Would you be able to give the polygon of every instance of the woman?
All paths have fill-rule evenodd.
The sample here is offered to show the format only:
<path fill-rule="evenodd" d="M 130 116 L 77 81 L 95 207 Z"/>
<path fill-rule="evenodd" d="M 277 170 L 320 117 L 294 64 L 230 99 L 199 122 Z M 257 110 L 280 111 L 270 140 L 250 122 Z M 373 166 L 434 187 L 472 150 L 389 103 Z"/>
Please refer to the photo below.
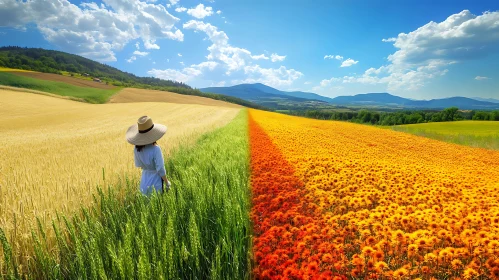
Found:
<path fill-rule="evenodd" d="M 137 124 L 129 127 L 126 133 L 126 138 L 129 143 L 135 145 L 134 154 L 135 166 L 142 168 L 142 174 L 140 186 L 140 189 L 143 194 L 148 195 L 153 191 L 164 192 L 165 190 L 164 185 L 166 182 L 166 191 L 170 188 L 171 183 L 167 180 L 163 156 L 160 148 L 156 142 L 167 132 L 167 127 L 160 124 L 154 124 L 151 118 L 143 116 L 138 119 Z"/>

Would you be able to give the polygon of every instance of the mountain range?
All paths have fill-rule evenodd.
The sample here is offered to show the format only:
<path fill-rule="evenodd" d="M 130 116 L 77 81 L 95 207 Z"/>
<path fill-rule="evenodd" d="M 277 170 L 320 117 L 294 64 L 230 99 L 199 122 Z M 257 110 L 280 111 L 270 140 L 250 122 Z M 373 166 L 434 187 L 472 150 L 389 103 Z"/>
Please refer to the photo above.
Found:
<path fill-rule="evenodd" d="M 455 97 L 427 100 L 417 100 L 405 98 L 386 93 L 371 93 L 359 94 L 351 96 L 340 96 L 333 98 L 322 96 L 314 93 L 297 91 L 290 92 L 278 90 L 260 83 L 254 84 L 242 84 L 229 87 L 212 87 L 199 89 L 203 92 L 213 92 L 236 97 L 267 106 L 270 101 L 291 102 L 315 102 L 319 104 L 326 104 L 342 106 L 388 107 L 413 109 L 441 109 L 451 107 L 457 107 L 464 110 L 484 110 L 499 109 L 499 100 L 493 99 L 459 97 Z"/>
<path fill-rule="evenodd" d="M 499 103 L 499 99 L 488 98 L 472 97 L 472 99 L 473 99 L 481 101 L 496 103 Z"/>

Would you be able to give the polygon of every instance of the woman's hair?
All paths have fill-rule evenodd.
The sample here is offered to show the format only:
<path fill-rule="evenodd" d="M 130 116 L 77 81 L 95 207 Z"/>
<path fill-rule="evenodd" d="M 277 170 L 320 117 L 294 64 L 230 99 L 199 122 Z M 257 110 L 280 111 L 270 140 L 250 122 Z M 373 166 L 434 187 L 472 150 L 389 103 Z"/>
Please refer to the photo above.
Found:
<path fill-rule="evenodd" d="M 136 145 L 135 147 L 138 152 L 142 152 L 140 151 L 146 146 L 151 145 L 155 145 L 157 144 L 155 141 L 154 143 L 146 145 Z"/>

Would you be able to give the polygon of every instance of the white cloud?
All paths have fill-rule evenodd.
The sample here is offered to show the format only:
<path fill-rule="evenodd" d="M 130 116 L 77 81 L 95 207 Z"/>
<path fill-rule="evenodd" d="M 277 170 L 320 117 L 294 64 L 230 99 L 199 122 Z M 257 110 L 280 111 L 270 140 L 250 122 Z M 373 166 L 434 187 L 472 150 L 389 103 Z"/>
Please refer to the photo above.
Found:
<path fill-rule="evenodd" d="M 411 71 L 419 71 L 418 68 L 432 65 L 440 69 L 452 64 L 472 59 L 484 57 L 490 53 L 499 51 L 499 12 L 486 12 L 479 16 L 473 15 L 468 9 L 461 12 L 450 16 L 441 23 L 431 22 L 409 33 L 400 33 L 393 44 L 398 50 L 387 58 L 391 63 L 393 72 L 396 73 Z M 423 71 L 428 68 L 422 68 Z"/>
<path fill-rule="evenodd" d="M 28 1 L 2 0 L 0 7 L 0 26 L 8 26 L 18 28 L 23 28 L 29 24 L 34 23 L 46 40 L 63 50 L 101 61 L 116 61 L 115 52 L 121 50 L 128 42 L 141 38 L 146 48 L 160 48 L 154 43 L 156 39 L 165 38 L 182 41 L 183 37 L 182 32 L 173 26 L 180 20 L 171 15 L 163 5 L 144 2 L 137 0 L 126 1 L 118 0 L 104 0 L 100 6 L 95 3 L 83 3 L 78 6 L 71 3 L 67 0 L 34 0 Z"/>
<path fill-rule="evenodd" d="M 342 79 L 338 78 L 334 78 L 334 77 L 330 79 L 325 79 L 321 81 L 320 86 L 322 87 L 326 87 L 330 85 L 331 83 L 340 81 Z"/>
<path fill-rule="evenodd" d="M 185 65 L 183 61 L 179 62 L 183 67 Z"/>
<path fill-rule="evenodd" d="M 177 7 L 175 10 L 175 11 L 181 13 L 179 12 L 183 12 L 187 11 L 187 8 L 183 7 Z"/>
<path fill-rule="evenodd" d="M 155 40 L 148 40 L 144 42 L 144 47 L 147 49 L 160 49 L 159 45 L 155 44 Z"/>
<path fill-rule="evenodd" d="M 217 87 L 224 87 L 226 85 L 226 81 L 221 81 L 217 83 L 212 83 L 212 85 L 210 86 Z"/>
<path fill-rule="evenodd" d="M 490 79 L 490 78 L 483 76 L 477 76 L 476 75 L 475 80 L 486 80 Z"/>
<path fill-rule="evenodd" d="M 217 62 L 213 61 L 207 61 L 196 65 L 194 64 L 189 67 L 196 68 L 202 70 L 207 69 L 211 71 L 215 69 L 219 64 Z"/>
<path fill-rule="evenodd" d="M 186 67 L 181 70 L 169 69 L 163 70 L 153 69 L 147 72 L 151 75 L 155 77 L 168 80 L 172 80 L 182 82 L 187 82 L 199 76 L 203 75 L 205 71 L 211 71 L 215 69 L 218 65 L 218 63 L 213 61 L 207 61 L 199 64 L 194 64 L 188 67 Z"/>
<path fill-rule="evenodd" d="M 172 4 L 170 5 L 176 5 L 179 1 L 180 0 L 170 0 L 168 1 Z"/>
<path fill-rule="evenodd" d="M 190 20 L 183 25 L 184 29 L 190 29 L 196 31 L 204 32 L 212 43 L 208 48 L 207 61 L 178 70 L 173 69 L 161 70 L 154 69 L 150 71 L 150 74 L 160 78 L 178 79 L 184 82 L 193 80 L 202 76 L 208 71 L 212 71 L 217 68 L 224 71 L 227 76 L 234 75 L 232 82 L 244 82 L 248 83 L 257 82 L 265 83 L 272 86 L 288 86 L 304 75 L 295 69 L 288 69 L 282 65 L 280 68 L 262 68 L 261 66 L 252 64 L 256 60 L 269 60 L 273 58 L 283 61 L 286 56 L 280 56 L 275 53 L 269 57 L 264 54 L 254 55 L 248 50 L 243 48 L 235 47 L 229 44 L 229 39 L 227 34 L 211 24 L 195 20 Z"/>
<path fill-rule="evenodd" d="M 222 12 L 221 10 L 218 10 L 216 13 L 220 15 Z"/>
<path fill-rule="evenodd" d="M 177 81 L 180 82 L 184 82 L 184 83 L 190 80 L 190 78 L 187 74 L 183 73 L 180 71 L 172 69 L 161 70 L 155 69 L 153 69 L 147 72 L 148 74 L 160 79 Z"/>
<path fill-rule="evenodd" d="M 479 16 L 473 15 L 468 9 L 452 15 L 440 23 L 431 22 L 409 33 L 401 33 L 395 38 L 384 39 L 385 42 L 394 42 L 394 47 L 398 49 L 388 57 L 389 64 L 376 69 L 371 67 L 364 74 L 357 76 L 348 76 L 340 78 L 342 83 L 353 83 L 386 84 L 388 90 L 415 90 L 425 86 L 429 80 L 445 75 L 448 71 L 447 67 L 452 64 L 458 63 L 469 60 L 480 59 L 492 53 L 497 53 L 499 49 L 499 12 L 486 12 Z"/>
<path fill-rule="evenodd" d="M 283 61 L 285 60 L 286 56 L 279 56 L 278 54 L 274 53 L 272 54 L 271 55 L 271 60 L 272 62 Z"/>
<path fill-rule="evenodd" d="M 350 58 L 349 58 L 345 60 L 344 60 L 341 65 L 340 67 L 349 67 L 358 63 L 358 61 L 356 61 Z"/>
<path fill-rule="evenodd" d="M 231 46 L 228 42 L 228 37 L 225 32 L 217 30 L 218 28 L 208 23 L 205 23 L 201 21 L 191 20 L 183 25 L 184 29 L 192 29 L 206 33 L 209 39 L 213 44 L 208 49 L 209 53 L 207 57 L 210 60 L 219 60 L 226 64 L 228 68 L 227 73 L 229 76 L 231 72 L 241 69 L 249 63 L 247 62 L 253 59 L 250 51 L 244 49 Z"/>
<path fill-rule="evenodd" d="M 135 46 L 138 51 L 140 48 L 140 43 L 138 42 L 136 42 Z"/>
<path fill-rule="evenodd" d="M 206 7 L 202 4 L 200 4 L 193 8 L 187 10 L 187 14 L 199 19 L 202 19 L 213 14 L 213 10 L 212 7 Z"/>
<path fill-rule="evenodd" d="M 268 58 L 265 54 L 259 54 L 261 55 L 257 55 L 251 56 L 252 59 L 257 60 L 263 59 L 264 60 L 269 60 L 269 56 Z"/>
<path fill-rule="evenodd" d="M 182 54 L 180 53 L 176 54 L 180 57 L 182 57 Z"/>
<path fill-rule="evenodd" d="M 343 60 L 343 56 L 337 55 L 325 55 L 324 57 L 325 61 L 327 59 L 335 59 L 341 61 Z"/>
<path fill-rule="evenodd" d="M 441 70 L 438 68 L 442 65 L 437 61 L 435 61 L 430 64 L 425 66 L 421 66 L 414 70 L 403 72 L 399 72 L 393 71 L 393 65 L 386 66 L 382 66 L 379 68 L 370 68 L 361 75 L 355 76 L 333 77 L 333 78 L 322 80 L 319 87 L 325 88 L 334 83 L 353 84 L 353 83 L 366 84 L 386 84 L 389 90 L 403 89 L 410 90 L 414 90 L 424 86 L 425 80 L 445 75 L 448 70 Z"/>
<path fill-rule="evenodd" d="M 396 38 L 392 37 L 387 39 L 382 39 L 382 42 L 394 42 L 398 39 Z"/>
<path fill-rule="evenodd" d="M 287 69 L 286 67 L 282 66 L 278 68 L 263 68 L 258 65 L 253 65 L 249 66 L 244 66 L 244 73 L 248 75 L 247 79 L 239 80 L 233 80 L 232 83 L 263 83 L 270 86 L 275 87 L 284 87 L 292 85 L 294 81 L 302 77 L 303 75 L 302 73 L 293 69 Z"/>
<path fill-rule="evenodd" d="M 131 63 L 136 60 L 136 56 L 134 56 L 130 57 L 127 61 L 129 63 Z"/>
<path fill-rule="evenodd" d="M 135 55 L 142 56 L 146 56 L 150 53 L 148 52 L 142 52 L 137 50 L 132 53 Z"/>

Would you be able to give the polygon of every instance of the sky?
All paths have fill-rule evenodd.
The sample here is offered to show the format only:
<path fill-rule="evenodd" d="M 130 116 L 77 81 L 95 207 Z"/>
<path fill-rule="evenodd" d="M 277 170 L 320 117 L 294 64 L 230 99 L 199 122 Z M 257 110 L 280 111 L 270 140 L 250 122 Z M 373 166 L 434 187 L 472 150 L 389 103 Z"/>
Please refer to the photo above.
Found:
<path fill-rule="evenodd" d="M 58 50 L 80 55 L 137 75 L 182 81 L 194 87 L 229 86 L 242 83 L 263 83 L 281 90 L 296 90 L 313 92 L 329 97 L 374 92 L 385 92 L 412 99 L 428 99 L 455 96 L 499 98 L 499 1 L 427 0 L 414 1 L 376 0 L 299 1 L 257 0 L 252 1 L 214 0 L 105 0 L 101 1 L 53 0 L 0 0 L 0 45 L 14 45 Z"/>

